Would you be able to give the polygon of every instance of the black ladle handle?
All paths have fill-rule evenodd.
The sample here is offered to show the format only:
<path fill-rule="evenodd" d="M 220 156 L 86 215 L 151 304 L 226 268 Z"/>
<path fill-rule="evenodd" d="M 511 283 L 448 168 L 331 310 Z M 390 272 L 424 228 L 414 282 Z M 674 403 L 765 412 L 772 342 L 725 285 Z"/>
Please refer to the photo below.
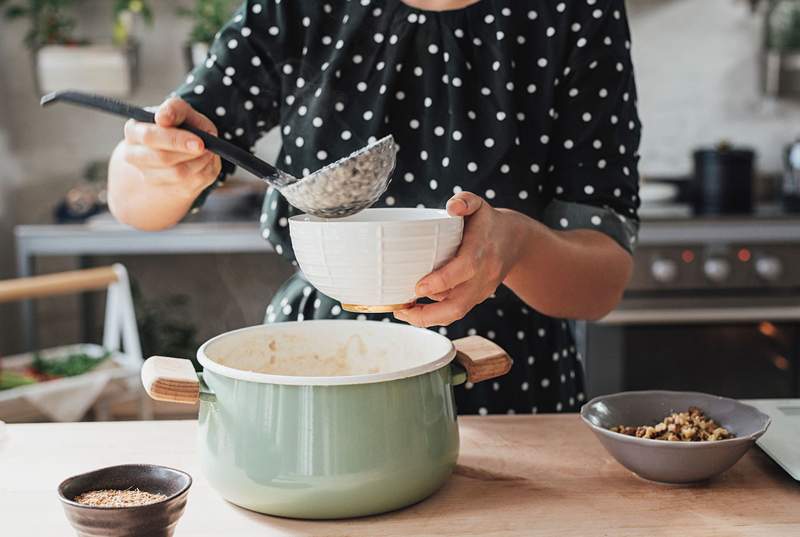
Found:
<path fill-rule="evenodd" d="M 202 139 L 207 149 L 264 180 L 277 186 L 283 186 L 293 181 L 294 177 L 279 170 L 245 150 L 235 145 L 185 123 L 177 127 L 195 134 Z M 58 102 L 66 102 L 147 123 L 155 123 L 155 115 L 147 110 L 107 97 L 68 90 L 51 93 L 42 97 L 40 105 L 45 106 Z"/>

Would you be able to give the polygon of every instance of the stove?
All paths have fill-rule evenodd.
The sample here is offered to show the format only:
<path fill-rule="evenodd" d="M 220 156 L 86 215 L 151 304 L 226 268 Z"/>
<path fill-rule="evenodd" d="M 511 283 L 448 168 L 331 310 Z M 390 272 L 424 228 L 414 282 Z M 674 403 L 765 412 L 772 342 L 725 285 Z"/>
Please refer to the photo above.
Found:
<path fill-rule="evenodd" d="M 644 216 L 636 252 L 634 273 L 620 306 L 600 322 L 587 327 L 584 332 L 588 391 L 592 395 L 630 389 L 692 389 L 736 397 L 800 397 L 800 214 L 784 214 L 775 206 L 761 206 L 753 215 L 698 218 L 674 213 L 664 217 Z"/>

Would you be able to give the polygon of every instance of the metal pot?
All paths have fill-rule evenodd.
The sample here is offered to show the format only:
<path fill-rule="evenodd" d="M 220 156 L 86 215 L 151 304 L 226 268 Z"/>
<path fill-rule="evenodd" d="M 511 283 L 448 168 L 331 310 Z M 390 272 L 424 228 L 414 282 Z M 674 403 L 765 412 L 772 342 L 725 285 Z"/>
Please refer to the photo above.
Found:
<path fill-rule="evenodd" d="M 724 142 L 715 148 L 695 150 L 694 155 L 694 172 L 693 197 L 695 214 L 721 215 L 726 214 L 746 214 L 752 212 L 753 202 L 754 164 L 755 152 L 745 148 L 735 148 Z"/>
<path fill-rule="evenodd" d="M 397 509 L 419 501 L 436 491 L 448 479 L 457 461 L 459 442 L 453 386 L 469 381 L 475 383 L 505 374 L 512 364 L 508 355 L 491 341 L 474 336 L 452 342 L 435 332 L 401 324 L 347 320 L 322 320 L 256 326 L 222 334 L 203 344 L 196 354 L 205 371 L 197 376 L 188 360 L 152 356 L 143 366 L 142 381 L 153 399 L 187 403 L 200 402 L 199 427 L 199 462 L 211 485 L 231 503 L 262 513 L 298 518 L 327 519 L 369 515 Z"/>

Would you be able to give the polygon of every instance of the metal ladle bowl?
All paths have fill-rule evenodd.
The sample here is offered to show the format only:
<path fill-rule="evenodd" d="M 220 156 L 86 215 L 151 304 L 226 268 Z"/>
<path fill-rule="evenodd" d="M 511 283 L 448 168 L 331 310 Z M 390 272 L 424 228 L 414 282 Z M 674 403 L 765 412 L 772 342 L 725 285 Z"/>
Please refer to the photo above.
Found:
<path fill-rule="evenodd" d="M 347 156 L 305 177 L 297 178 L 256 157 L 238 146 L 187 124 L 177 127 L 191 132 L 202 139 L 206 149 L 242 168 L 263 180 L 281 192 L 290 204 L 306 213 L 323 218 L 339 218 L 352 215 L 374 204 L 387 189 L 395 165 L 397 148 L 391 135 L 386 136 Z M 46 95 L 41 100 L 42 107 L 57 102 L 65 102 L 144 122 L 155 123 L 155 115 L 150 111 L 106 97 L 71 91 L 62 91 Z"/>

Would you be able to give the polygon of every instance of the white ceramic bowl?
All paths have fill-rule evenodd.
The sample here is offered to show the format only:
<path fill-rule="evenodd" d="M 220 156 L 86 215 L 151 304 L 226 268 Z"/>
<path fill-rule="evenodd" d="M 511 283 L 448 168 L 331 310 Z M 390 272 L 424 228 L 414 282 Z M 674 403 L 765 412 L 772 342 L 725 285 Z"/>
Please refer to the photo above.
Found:
<path fill-rule="evenodd" d="M 319 291 L 341 302 L 343 308 L 350 311 L 387 312 L 408 307 L 416 298 L 414 288 L 420 279 L 453 257 L 461 243 L 463 227 L 463 218 L 448 216 L 445 210 L 408 208 L 370 208 L 347 218 L 324 219 L 308 215 L 300 215 L 289 218 L 290 235 L 296 258 L 305 276 Z"/>

